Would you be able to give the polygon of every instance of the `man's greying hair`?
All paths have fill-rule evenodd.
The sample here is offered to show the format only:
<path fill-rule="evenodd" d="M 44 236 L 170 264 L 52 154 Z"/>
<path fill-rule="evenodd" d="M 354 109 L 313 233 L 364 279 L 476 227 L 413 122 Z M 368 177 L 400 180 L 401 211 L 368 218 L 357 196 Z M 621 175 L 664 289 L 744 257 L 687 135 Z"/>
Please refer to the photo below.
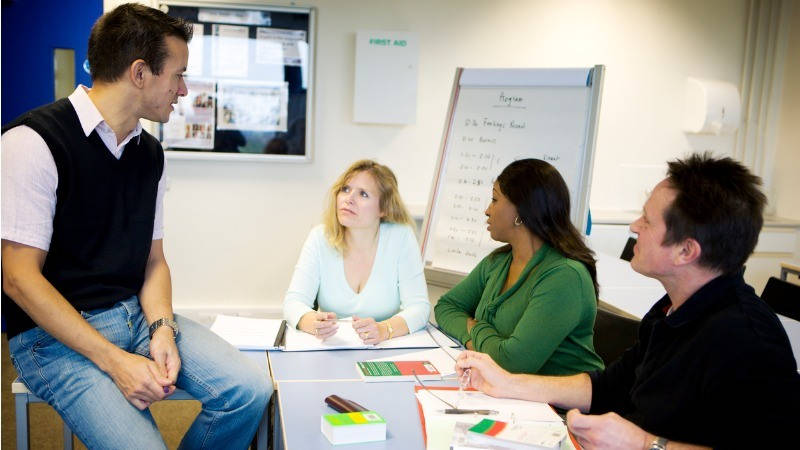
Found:
<path fill-rule="evenodd" d="M 676 244 L 687 238 L 694 238 L 701 246 L 700 265 L 729 274 L 739 271 L 755 248 L 763 222 L 763 210 L 767 199 L 760 189 L 761 179 L 741 164 L 728 157 L 716 159 L 707 153 L 702 155 L 696 154 L 685 159 L 669 162 L 667 180 L 676 192 L 676 198 L 664 213 L 666 232 L 663 245 Z"/>
<path fill-rule="evenodd" d="M 100 17 L 91 30 L 88 45 L 88 58 L 92 81 L 115 82 L 136 59 L 143 59 L 153 74 L 158 75 L 162 72 L 165 60 L 168 55 L 165 36 L 173 36 L 188 42 L 192 36 L 192 26 L 182 19 L 171 17 L 159 10 L 134 3 L 126 3 Z"/>

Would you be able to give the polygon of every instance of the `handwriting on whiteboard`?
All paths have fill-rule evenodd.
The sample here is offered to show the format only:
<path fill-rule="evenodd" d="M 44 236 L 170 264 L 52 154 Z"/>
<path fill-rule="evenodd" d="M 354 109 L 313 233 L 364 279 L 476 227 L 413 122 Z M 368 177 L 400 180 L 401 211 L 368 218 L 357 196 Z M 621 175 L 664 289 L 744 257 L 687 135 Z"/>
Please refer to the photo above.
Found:
<path fill-rule="evenodd" d="M 467 273 L 486 255 L 501 244 L 491 238 L 487 229 L 485 211 L 491 199 L 493 185 L 503 168 L 515 160 L 523 158 L 538 158 L 551 163 L 562 173 L 572 194 L 580 181 L 580 165 L 583 153 L 587 96 L 585 87 L 566 88 L 530 87 L 473 88 L 460 89 L 447 136 L 444 162 L 432 212 L 431 231 L 425 258 L 436 267 Z"/>
<path fill-rule="evenodd" d="M 511 130 L 522 130 L 526 128 L 527 124 L 524 120 L 504 120 L 488 117 L 483 117 L 479 118 L 467 118 L 464 122 L 464 127 L 468 128 L 487 129 L 492 132 L 501 132 L 506 129 Z"/>

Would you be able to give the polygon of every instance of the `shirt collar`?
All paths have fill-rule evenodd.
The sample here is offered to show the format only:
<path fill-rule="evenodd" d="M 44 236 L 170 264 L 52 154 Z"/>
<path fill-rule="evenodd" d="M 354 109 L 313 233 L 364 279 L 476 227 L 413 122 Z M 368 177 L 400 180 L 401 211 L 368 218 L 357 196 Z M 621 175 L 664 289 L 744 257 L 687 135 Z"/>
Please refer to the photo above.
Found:
<path fill-rule="evenodd" d="M 88 137 L 94 130 L 100 128 L 98 131 L 110 132 L 111 130 L 98 109 L 88 95 L 89 89 L 83 85 L 78 85 L 74 91 L 68 98 L 75 110 L 80 122 L 84 135 Z M 138 136 L 137 145 L 142 131 L 141 123 L 137 121 L 136 127 L 129 133 L 125 140 Z"/>
<path fill-rule="evenodd" d="M 693 294 L 677 309 L 667 316 L 666 313 L 671 305 L 671 301 L 668 295 L 663 296 L 653 307 L 652 311 L 658 315 L 665 318 L 665 323 L 672 327 L 677 327 L 701 317 L 705 316 L 708 310 L 719 308 L 718 304 L 728 303 L 735 300 L 733 295 L 725 295 L 725 292 L 743 283 L 743 270 L 734 274 L 720 275 L 704 285 Z"/>

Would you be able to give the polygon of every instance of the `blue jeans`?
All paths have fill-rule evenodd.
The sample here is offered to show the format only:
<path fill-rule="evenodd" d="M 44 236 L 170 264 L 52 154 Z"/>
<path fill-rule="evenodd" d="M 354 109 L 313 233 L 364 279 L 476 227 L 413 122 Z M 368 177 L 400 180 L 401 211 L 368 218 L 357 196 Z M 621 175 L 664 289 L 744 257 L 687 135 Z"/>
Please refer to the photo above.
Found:
<path fill-rule="evenodd" d="M 62 344 L 37 326 L 9 339 L 10 355 L 21 381 L 35 394 L 52 406 L 88 448 L 129 449 L 155 449 L 166 447 L 148 408 L 141 412 L 128 402 L 109 376 L 88 359 Z M 252 440 L 273 389 L 266 370 L 259 367 L 207 328 L 188 319 L 175 315 L 181 331 L 176 343 L 181 359 L 181 368 L 176 385 L 202 403 L 202 409 L 181 442 L 181 448 L 222 448 L 245 449 Z M 148 325 L 140 308 L 138 297 L 134 296 L 109 308 L 80 313 L 86 320 L 111 342 L 126 351 L 149 357 Z"/>

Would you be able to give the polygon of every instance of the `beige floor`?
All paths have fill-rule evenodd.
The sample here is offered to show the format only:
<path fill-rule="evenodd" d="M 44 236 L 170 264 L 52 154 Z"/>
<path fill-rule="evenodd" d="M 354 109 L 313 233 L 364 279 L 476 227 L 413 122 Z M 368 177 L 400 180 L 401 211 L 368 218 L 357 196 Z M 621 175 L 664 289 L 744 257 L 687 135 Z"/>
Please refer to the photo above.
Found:
<path fill-rule="evenodd" d="M 170 401 L 158 403 L 152 406 L 152 411 L 164 439 L 168 448 L 173 449 L 177 448 L 181 438 L 188 428 L 200 409 L 199 401 Z M 29 410 L 30 449 L 62 449 L 63 442 L 61 433 L 62 429 L 62 421 L 52 408 L 45 404 L 31 404 Z M 1 420 L 2 432 L 0 445 L 3 450 L 16 448 L 16 437 L 15 416 L 13 395 L 11 391 L 11 382 L 17 377 L 8 355 L 8 343 L 5 333 L 2 333 L 2 389 Z M 76 448 L 82 449 L 86 448 L 79 442 Z"/>

